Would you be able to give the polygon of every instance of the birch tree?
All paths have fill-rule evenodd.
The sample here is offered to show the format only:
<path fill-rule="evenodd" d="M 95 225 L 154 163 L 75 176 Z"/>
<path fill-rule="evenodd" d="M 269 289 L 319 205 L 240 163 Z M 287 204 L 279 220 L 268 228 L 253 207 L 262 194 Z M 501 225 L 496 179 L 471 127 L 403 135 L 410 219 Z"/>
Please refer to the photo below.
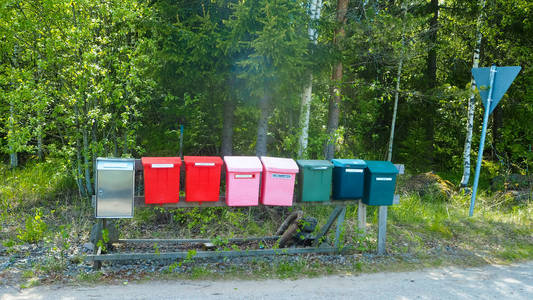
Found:
<path fill-rule="evenodd" d="M 476 84 L 473 76 L 470 83 L 471 87 L 471 92 L 470 97 L 468 103 L 468 111 L 466 129 L 466 135 L 464 147 L 463 160 L 463 175 L 461 181 L 461 187 L 463 188 L 467 186 L 469 181 L 471 166 L 470 158 L 471 150 L 472 138 L 473 126 L 475 107 L 475 96 Z M 482 17 L 486 2 L 486 0 L 480 0 L 479 3 L 480 11 L 477 19 L 476 30 L 476 42 L 473 57 L 473 61 L 472 68 L 477 68 L 479 65 L 479 61 L 480 51 L 482 39 L 481 27 Z"/>
<path fill-rule="evenodd" d="M 312 93 L 313 75 L 311 71 L 308 71 L 307 78 L 307 83 L 305 84 L 301 99 L 300 120 L 300 124 L 301 132 L 299 138 L 298 157 L 302 157 L 305 153 L 307 148 L 308 142 L 308 136 L 310 112 L 311 101 Z M 320 16 L 322 5 L 322 0 L 310 0 L 310 15 L 311 23 L 308 28 L 309 39 L 316 45 L 317 41 L 318 33 L 315 27 L 316 26 L 315 22 L 320 18 Z"/>
<path fill-rule="evenodd" d="M 392 162 L 392 157 L 393 145 L 397 113 L 398 104 L 400 88 L 400 83 L 403 64 L 405 56 L 405 42 L 406 20 L 407 9 L 406 4 L 402 5 L 403 13 L 403 19 L 401 43 L 401 52 L 397 70 L 396 85 L 394 95 L 394 101 L 393 112 L 389 142 L 387 160 Z"/>

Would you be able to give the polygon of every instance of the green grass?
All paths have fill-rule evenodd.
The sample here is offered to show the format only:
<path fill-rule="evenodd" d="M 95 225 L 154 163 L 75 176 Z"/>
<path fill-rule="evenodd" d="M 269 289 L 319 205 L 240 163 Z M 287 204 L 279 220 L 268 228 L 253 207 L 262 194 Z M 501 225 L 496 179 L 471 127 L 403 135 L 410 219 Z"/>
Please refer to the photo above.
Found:
<path fill-rule="evenodd" d="M 61 161 L 56 159 L 49 159 L 43 162 L 29 163 L 25 166 L 21 166 L 15 169 L 11 169 L 5 165 L 0 163 L 0 209 L 5 210 L 16 210 L 18 207 L 23 209 L 37 205 L 43 204 L 47 201 L 53 201 L 59 198 L 67 197 L 72 197 L 73 182 L 65 164 Z"/>

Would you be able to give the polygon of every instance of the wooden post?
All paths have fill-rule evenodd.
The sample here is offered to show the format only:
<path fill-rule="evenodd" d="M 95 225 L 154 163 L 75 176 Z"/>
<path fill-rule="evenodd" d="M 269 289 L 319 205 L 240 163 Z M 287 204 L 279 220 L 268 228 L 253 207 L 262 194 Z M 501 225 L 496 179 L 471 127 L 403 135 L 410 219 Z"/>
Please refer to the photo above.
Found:
<path fill-rule="evenodd" d="M 381 255 L 385 254 L 386 242 L 386 236 L 387 218 L 388 206 L 379 206 L 378 227 L 378 254 Z"/>
<path fill-rule="evenodd" d="M 366 234 L 366 204 L 362 203 L 362 200 L 359 200 L 358 203 L 358 212 L 357 210 L 358 218 L 358 228 L 361 234 Z"/>

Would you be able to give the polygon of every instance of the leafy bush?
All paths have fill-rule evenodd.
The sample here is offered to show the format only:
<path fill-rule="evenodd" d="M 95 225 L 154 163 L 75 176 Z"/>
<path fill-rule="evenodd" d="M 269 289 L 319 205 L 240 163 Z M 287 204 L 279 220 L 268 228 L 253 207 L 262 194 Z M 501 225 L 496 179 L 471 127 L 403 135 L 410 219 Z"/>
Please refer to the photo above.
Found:
<path fill-rule="evenodd" d="M 28 243 L 36 243 L 43 240 L 48 227 L 46 223 L 42 219 L 42 213 L 39 209 L 34 216 L 26 216 L 25 226 L 25 230 L 19 229 L 19 233 L 17 237 L 20 241 Z"/>

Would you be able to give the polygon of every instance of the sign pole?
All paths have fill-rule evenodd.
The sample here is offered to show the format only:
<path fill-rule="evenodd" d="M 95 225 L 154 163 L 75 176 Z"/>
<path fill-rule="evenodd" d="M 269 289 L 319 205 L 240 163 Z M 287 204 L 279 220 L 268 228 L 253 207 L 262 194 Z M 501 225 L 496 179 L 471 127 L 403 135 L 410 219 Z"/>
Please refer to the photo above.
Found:
<path fill-rule="evenodd" d="M 487 101 L 487 105 L 485 106 L 485 110 L 480 141 L 476 167 L 471 200 L 470 207 L 469 216 L 473 216 L 474 209 L 477 189 L 478 185 L 483 154 L 486 132 L 488 124 L 488 120 L 491 108 L 493 88 L 496 71 L 496 66 L 492 65 L 490 69 L 490 76 L 489 91 Z"/>

